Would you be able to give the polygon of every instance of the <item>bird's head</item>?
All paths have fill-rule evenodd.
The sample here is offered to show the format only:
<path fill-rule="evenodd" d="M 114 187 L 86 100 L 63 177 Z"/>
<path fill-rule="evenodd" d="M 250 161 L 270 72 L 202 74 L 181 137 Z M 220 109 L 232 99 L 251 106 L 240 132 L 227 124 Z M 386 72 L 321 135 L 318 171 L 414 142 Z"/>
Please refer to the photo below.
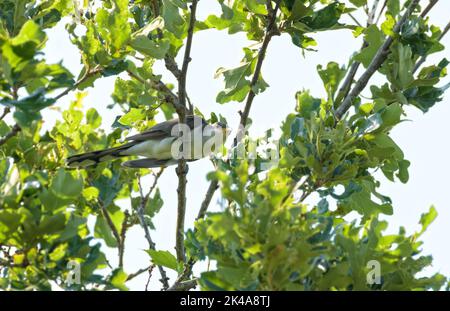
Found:
<path fill-rule="evenodd" d="M 213 124 L 213 126 L 219 130 L 222 134 L 224 138 L 225 140 L 231 132 L 231 128 L 227 126 L 227 124 L 223 122 L 219 121 Z"/>

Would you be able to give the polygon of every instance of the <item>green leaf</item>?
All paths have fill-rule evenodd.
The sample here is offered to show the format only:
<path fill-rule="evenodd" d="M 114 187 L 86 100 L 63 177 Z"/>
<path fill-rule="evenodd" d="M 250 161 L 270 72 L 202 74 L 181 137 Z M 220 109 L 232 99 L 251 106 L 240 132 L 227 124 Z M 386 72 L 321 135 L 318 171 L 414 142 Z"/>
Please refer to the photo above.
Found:
<path fill-rule="evenodd" d="M 365 42 L 369 45 L 365 48 L 358 54 L 354 56 L 355 61 L 361 62 L 366 69 L 370 63 L 381 45 L 383 44 L 384 40 L 384 36 L 383 32 L 378 29 L 376 25 L 371 25 L 366 29 L 364 38 Z"/>
<path fill-rule="evenodd" d="M 173 270 L 178 271 L 178 267 L 179 267 L 176 257 L 173 255 L 168 251 L 158 251 L 150 249 L 145 251 L 150 255 L 152 262 L 156 265 L 163 266 Z"/>
<path fill-rule="evenodd" d="M 99 190 L 95 187 L 86 187 L 88 188 L 84 188 L 82 192 L 83 196 L 86 200 L 91 201 L 98 198 L 99 194 Z"/>
<path fill-rule="evenodd" d="M 129 112 L 122 116 L 121 118 L 117 121 L 123 125 L 130 126 L 134 125 L 135 122 L 145 119 L 145 115 L 142 109 L 132 108 L 131 108 Z"/>
<path fill-rule="evenodd" d="M 251 74 L 251 62 L 243 62 L 240 66 L 230 69 L 219 68 L 215 75 L 215 77 L 222 75 L 224 76 L 225 84 L 225 90 L 219 93 L 216 99 L 218 103 L 222 104 L 231 101 L 236 101 L 240 102 L 244 100 L 248 93 L 250 89 L 250 82 L 245 78 Z"/>
<path fill-rule="evenodd" d="M 345 5 L 338 2 L 334 2 L 315 12 L 311 16 L 306 16 L 300 19 L 300 22 L 308 27 L 312 31 L 326 30 L 336 25 L 345 9 Z"/>
<path fill-rule="evenodd" d="M 95 19 L 97 26 L 96 28 L 106 42 L 111 54 L 114 56 L 119 56 L 119 50 L 123 48 L 130 38 L 131 32 L 131 27 L 128 19 L 130 16 L 128 8 L 128 0 L 113 0 L 114 6 L 113 10 L 111 11 L 101 8 L 96 12 Z"/>
<path fill-rule="evenodd" d="M 144 210 L 145 214 L 146 215 L 152 218 L 153 217 L 157 214 L 163 205 L 163 201 L 161 197 L 159 189 L 157 189 L 153 198 L 149 198 L 149 200 L 148 200 Z"/>
<path fill-rule="evenodd" d="M 420 232 L 417 234 L 420 235 L 424 232 L 425 232 L 428 227 L 436 218 L 438 214 L 437 211 L 434 206 L 431 206 L 428 212 L 421 215 L 420 221 L 418 222 L 420 223 L 422 227 Z"/>
<path fill-rule="evenodd" d="M 129 43 L 131 47 L 143 54 L 151 57 L 157 59 L 163 59 L 168 51 L 170 46 L 170 41 L 165 39 L 160 40 L 156 41 L 151 40 L 144 36 L 138 36 L 131 39 Z"/>
<path fill-rule="evenodd" d="M 340 82 L 345 76 L 346 70 L 339 67 L 339 65 L 335 62 L 328 62 L 326 69 L 322 69 L 322 66 L 320 65 L 317 66 L 317 70 L 321 79 L 322 79 L 324 86 L 328 96 L 329 100 L 333 99 L 338 87 Z"/>
<path fill-rule="evenodd" d="M 120 267 L 119 269 L 115 269 L 112 273 L 110 280 L 110 284 L 114 287 L 118 289 L 123 291 L 127 291 L 129 289 L 128 288 L 125 284 L 127 280 L 128 276 Z"/>
<path fill-rule="evenodd" d="M 174 0 L 163 0 L 162 11 L 162 16 L 164 20 L 166 29 L 174 34 L 178 38 L 182 38 L 186 25 L 185 20 L 181 16 L 179 11 L 180 7 L 185 7 L 185 4 L 182 2 Z"/>
<path fill-rule="evenodd" d="M 99 238 L 104 240 L 106 245 L 109 247 L 116 248 L 118 245 L 117 241 L 114 236 L 111 229 L 106 221 L 103 216 L 97 216 L 97 217 L 94 229 L 94 237 Z"/>
<path fill-rule="evenodd" d="M 358 7 L 360 7 L 366 4 L 367 2 L 367 0 L 350 0 L 351 3 Z"/>
<path fill-rule="evenodd" d="M 53 178 L 51 182 L 50 189 L 55 195 L 63 199 L 74 198 L 78 197 L 81 193 L 83 186 L 83 182 L 81 178 L 75 177 L 72 173 L 64 171 L 61 167 Z"/>
<path fill-rule="evenodd" d="M 65 227 L 67 219 L 66 215 L 62 213 L 58 213 L 58 214 L 51 216 L 44 216 L 38 228 L 40 234 L 54 234 L 58 232 L 63 230 Z"/>

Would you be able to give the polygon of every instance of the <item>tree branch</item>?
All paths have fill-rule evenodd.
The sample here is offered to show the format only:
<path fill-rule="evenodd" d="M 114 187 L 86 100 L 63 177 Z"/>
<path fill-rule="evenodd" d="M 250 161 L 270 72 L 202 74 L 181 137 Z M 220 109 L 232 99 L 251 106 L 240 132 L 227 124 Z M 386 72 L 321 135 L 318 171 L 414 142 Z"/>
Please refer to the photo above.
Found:
<path fill-rule="evenodd" d="M 347 96 L 354 78 L 357 72 L 361 62 L 355 61 L 352 64 L 344 81 L 339 89 L 338 93 L 334 102 L 337 105 Z M 378 5 L 379 1 L 375 1 L 373 4 L 372 9 L 369 13 L 368 16 L 366 27 L 368 27 L 373 24 L 375 15 Z M 360 51 L 367 47 L 368 43 L 364 40 Z"/>
<path fill-rule="evenodd" d="M 186 207 L 186 187 L 187 179 L 186 177 L 188 168 L 185 159 L 183 158 L 178 161 L 178 166 L 176 170 L 178 177 L 178 186 L 177 190 L 178 196 L 177 222 L 176 227 L 176 244 L 175 248 L 178 262 L 186 262 L 184 246 L 184 230 Z M 190 6 L 190 16 L 187 36 L 181 72 L 178 78 L 178 92 L 179 104 L 185 108 L 184 110 L 177 111 L 180 122 L 186 123 L 186 78 L 189 64 L 191 60 L 190 54 L 191 52 L 193 36 L 196 18 L 196 12 L 198 0 L 193 0 Z M 193 113 L 193 110 L 188 112 Z"/>
<path fill-rule="evenodd" d="M 385 0 L 382 6 L 378 16 L 375 22 L 375 24 L 378 24 L 381 17 L 382 15 L 383 17 L 383 13 L 385 9 L 387 6 L 387 4 L 388 0 Z"/>
<path fill-rule="evenodd" d="M 390 51 L 389 50 L 394 40 L 393 38 L 389 36 L 378 50 L 366 70 L 361 76 L 355 84 L 353 88 L 350 92 L 345 98 L 336 111 L 336 118 L 340 120 L 345 113 L 352 105 L 354 100 L 361 92 L 366 86 L 368 82 L 372 76 L 380 67 L 386 59 Z M 419 0 L 413 0 L 408 7 L 402 18 L 398 21 L 394 27 L 393 32 L 398 34 L 402 26 L 407 20 L 410 16 L 418 4 Z"/>
<path fill-rule="evenodd" d="M 167 96 L 165 96 L 165 100 L 170 104 L 171 104 L 176 111 L 183 110 L 185 110 L 185 107 L 184 107 L 179 104 L 179 100 L 177 95 L 173 93 L 171 89 L 162 81 L 160 80 L 157 82 L 152 81 L 148 81 L 146 80 L 129 70 L 126 71 L 129 75 L 129 76 L 137 80 L 141 83 L 145 85 L 149 83 L 151 87 L 159 91 L 161 91 L 167 94 Z"/>
<path fill-rule="evenodd" d="M 11 111 L 10 107 L 5 107 L 3 112 L 1 116 L 0 117 L 0 121 L 3 120 L 6 115 Z"/>
<path fill-rule="evenodd" d="M 263 43 L 260 50 L 258 54 L 258 60 L 256 68 L 255 66 L 255 71 L 251 81 L 251 88 L 246 102 L 244 111 L 241 115 L 240 123 L 240 127 L 245 127 L 247 122 L 250 110 L 255 94 L 253 91 L 253 86 L 255 86 L 259 78 L 262 65 L 267 49 L 270 40 L 273 35 L 277 34 L 277 29 L 274 30 L 277 12 L 278 11 L 281 0 L 277 0 L 275 8 L 268 9 L 269 15 L 268 14 L 269 22 L 266 31 Z M 207 192 L 201 205 L 199 213 L 197 219 L 204 217 L 214 194 L 217 189 L 219 185 L 217 180 L 212 180 L 208 188 Z M 233 146 L 237 146 L 239 133 L 234 140 Z M 268 7 L 271 8 L 271 2 L 272 1 L 268 0 Z"/>
<path fill-rule="evenodd" d="M 146 195 L 144 195 L 141 183 L 139 178 L 138 183 L 141 199 L 141 203 L 137 210 L 137 215 L 140 223 L 144 231 L 146 239 L 149 245 L 149 249 L 155 250 L 155 244 L 151 238 L 150 231 L 146 222 L 145 221 L 145 207 L 149 199 L 150 195 L 156 187 L 158 180 L 164 171 L 163 167 L 155 176 L 154 181 L 152 185 Z M 163 285 L 163 289 L 166 290 L 169 286 L 167 274 L 162 266 L 157 266 L 161 276 L 160 280 Z"/>
<path fill-rule="evenodd" d="M 428 5 L 425 8 L 420 15 L 422 18 L 426 17 L 426 16 L 429 12 L 439 0 L 430 0 Z"/>
<path fill-rule="evenodd" d="M 247 122 L 251 106 L 253 102 L 255 95 L 253 88 L 258 81 L 261 71 L 262 65 L 267 49 L 269 43 L 272 36 L 279 34 L 279 32 L 275 24 L 277 14 L 281 0 L 276 0 L 274 9 L 273 7 L 272 9 L 271 0 L 267 0 L 268 14 L 268 23 L 262 45 L 258 53 L 258 58 L 254 73 L 250 85 L 251 87 L 248 95 L 243 113 L 241 113 L 240 125 L 244 127 Z M 185 281 L 191 274 L 193 266 L 196 261 L 194 258 L 190 258 L 184 267 L 184 269 L 170 289 L 173 290 L 188 290 L 194 287 L 197 281 L 193 280 Z M 213 180 L 210 184 L 197 216 L 197 220 L 204 217 L 214 194 L 218 187 L 218 180 Z M 237 138 L 239 135 L 238 133 L 234 142 L 234 146 L 236 146 L 238 142 Z"/>
<path fill-rule="evenodd" d="M 118 247 L 119 267 L 123 267 L 123 253 L 124 253 L 122 248 L 123 246 L 120 235 L 109 214 L 109 213 L 103 203 L 99 201 L 99 204 L 102 216 L 104 217 L 108 226 L 112 232 L 115 239 L 118 245 Z"/>
<path fill-rule="evenodd" d="M 171 287 L 166 291 L 187 291 L 197 286 L 197 279 L 193 279 L 191 280 L 183 281 L 176 283 Z"/>
<path fill-rule="evenodd" d="M 145 272 L 153 270 L 153 268 L 156 266 L 152 264 L 152 265 L 149 266 L 145 268 L 140 269 L 134 273 L 128 275 L 126 281 L 129 281 L 140 275 Z"/>
<path fill-rule="evenodd" d="M 279 35 L 279 31 L 276 27 L 276 17 L 279 7 L 281 0 L 276 0 L 275 2 L 276 4 L 274 9 L 269 13 L 268 18 L 268 22 L 263 41 L 262 45 L 258 53 L 257 59 L 258 58 L 254 73 L 250 85 L 250 89 L 243 112 L 242 112 L 240 120 L 240 126 L 244 127 L 246 126 L 251 107 L 256 94 L 254 91 L 254 87 L 255 87 L 259 79 L 261 72 L 262 65 L 271 39 L 274 35 Z M 234 146 L 236 146 L 238 142 L 236 136 Z"/>

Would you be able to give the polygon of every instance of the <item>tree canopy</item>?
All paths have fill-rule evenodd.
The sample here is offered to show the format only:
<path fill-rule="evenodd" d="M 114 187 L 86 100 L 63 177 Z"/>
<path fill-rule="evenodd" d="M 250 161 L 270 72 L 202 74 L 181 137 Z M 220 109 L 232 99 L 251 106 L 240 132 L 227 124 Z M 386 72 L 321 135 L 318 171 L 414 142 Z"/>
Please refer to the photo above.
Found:
<path fill-rule="evenodd" d="M 388 180 L 407 183 L 410 163 L 390 134 L 391 130 L 406 118 L 405 107 L 412 106 L 425 113 L 441 100 L 448 84 L 445 78 L 449 61 L 444 58 L 436 64 L 429 64 L 427 57 L 444 49 L 440 41 L 450 28 L 450 23 L 440 29 L 429 20 L 428 13 L 438 1 L 362 0 L 218 0 L 223 12 L 200 21 L 195 14 L 199 0 L 107 0 L 83 1 L 61 0 L 5 0 L 0 2 L 0 147 L 0 289 L 49 290 L 56 287 L 78 290 L 127 290 L 127 282 L 139 274 L 154 270 L 161 278 L 151 278 L 165 289 L 185 290 L 197 287 L 207 290 L 436 290 L 449 286 L 447 277 L 441 274 L 418 276 L 432 261 L 432 256 L 422 254 L 420 237 L 438 214 L 433 206 L 419 218 L 420 230 L 409 236 L 401 226 L 396 234 L 385 234 L 389 222 L 379 217 L 394 214 L 393 200 L 379 192 L 380 181 L 373 174 L 380 170 Z M 196 32 L 218 29 L 232 34 L 243 32 L 254 44 L 243 49 L 241 62 L 232 68 L 219 68 L 216 74 L 224 79 L 224 88 L 217 96 L 215 106 L 243 102 L 239 126 L 251 125 L 251 109 L 254 98 L 270 87 L 262 77 L 265 54 L 273 36 L 288 35 L 300 53 L 315 50 L 315 33 L 345 29 L 361 42 L 361 48 L 342 63 L 331 61 L 316 69 L 326 92 L 325 98 L 317 98 L 307 90 L 299 90 L 288 106 L 295 102 L 295 108 L 279 126 L 282 135 L 274 138 L 269 127 L 265 138 L 242 135 L 233 139 L 232 147 L 211 159 L 215 169 L 208 174 L 209 185 L 194 224 L 185 224 L 187 163 L 180 159 L 177 169 L 178 216 L 175 253 L 159 249 L 150 234 L 159 227 L 152 219 L 165 206 L 157 184 L 165 169 L 124 169 L 118 161 L 101 163 L 86 169 L 70 169 L 65 166 L 67 156 L 118 145 L 130 129 L 142 131 L 156 124 L 156 115 L 183 120 L 190 114 L 201 115 L 211 123 L 223 118 L 218 112 L 206 117 L 189 98 L 186 81 Z M 78 50 L 83 70 L 72 73 L 60 63 L 48 63 L 43 52 L 48 30 L 64 22 L 67 35 Z M 103 107 L 83 109 L 83 99 L 96 80 L 112 76 L 116 78 L 111 105 L 122 109 L 108 133 L 101 129 Z M 148 243 L 149 266 L 126 272 L 123 266 L 127 230 L 139 225 Z M 73 98 L 70 107 L 63 111 L 52 129 L 43 131 L 43 116 L 65 96 Z M 166 83 L 153 66 L 159 60 L 176 78 L 177 84 Z M 221 212 L 207 212 L 216 190 L 227 203 Z M 213 260 L 217 266 L 197 275 L 192 272 L 193 265 L 202 260 Z M 118 266 L 111 266 L 99 241 L 117 250 Z M 379 281 L 368 282 L 374 260 L 380 267 Z M 79 281 L 67 282 L 74 274 L 68 266 L 79 264 Z M 148 175 L 155 181 L 149 189 L 143 189 L 141 179 Z M 365 14 L 368 20 L 362 24 L 354 16 L 357 12 Z M 176 270 L 178 278 L 168 280 L 167 270 Z M 122 208 L 118 200 L 129 200 L 131 209 Z M 313 194 L 320 198 L 312 204 L 304 202 Z M 382 77 L 383 83 L 373 84 L 374 73 Z M 348 222 L 350 212 L 357 212 L 357 218 Z M 360 96 L 365 89 L 371 98 Z"/>

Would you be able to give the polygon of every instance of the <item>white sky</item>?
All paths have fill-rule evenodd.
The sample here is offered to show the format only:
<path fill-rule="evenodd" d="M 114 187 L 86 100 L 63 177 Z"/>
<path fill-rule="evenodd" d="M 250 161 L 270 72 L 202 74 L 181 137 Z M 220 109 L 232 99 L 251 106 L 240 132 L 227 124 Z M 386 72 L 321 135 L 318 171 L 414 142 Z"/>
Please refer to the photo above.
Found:
<path fill-rule="evenodd" d="M 393 130 L 392 136 L 403 150 L 407 159 L 411 161 L 409 182 L 405 185 L 399 182 L 393 183 L 382 178 L 381 193 L 392 197 L 395 215 L 388 217 L 391 231 L 397 231 L 400 225 L 405 226 L 408 232 L 412 232 L 418 228 L 417 224 L 421 214 L 434 204 L 440 215 L 424 235 L 424 254 L 433 254 L 434 264 L 430 272 L 439 271 L 445 275 L 450 276 L 450 253 L 447 239 L 450 235 L 448 198 L 450 169 L 445 160 L 450 150 L 450 142 L 446 134 L 450 112 L 450 93 L 425 115 L 416 109 L 408 109 L 408 118 L 413 122 L 403 122 Z M 316 69 L 317 64 L 325 65 L 332 60 L 345 65 L 352 53 L 360 47 L 361 39 L 354 39 L 350 31 L 342 30 L 312 35 L 318 43 L 318 52 L 307 52 L 304 59 L 301 50 L 292 44 L 288 36 L 274 37 L 270 44 L 262 70 L 263 76 L 270 86 L 266 91 L 255 98 L 250 115 L 254 122 L 252 132 L 258 135 L 270 127 L 279 127 L 287 114 L 293 111 L 295 103 L 294 94 L 300 89 L 310 89 L 314 96 L 326 96 Z M 243 56 L 242 47 L 250 45 L 243 34 L 229 35 L 225 32 L 209 30 L 196 33 L 193 42 L 192 55 L 187 82 L 187 90 L 192 101 L 206 115 L 213 111 L 224 115 L 231 126 L 236 126 L 239 122 L 237 111 L 243 108 L 243 103 L 216 104 L 215 100 L 216 94 L 224 88 L 222 79 L 212 79 L 216 69 L 220 67 L 230 68 L 236 66 Z M 177 199 L 176 189 L 178 180 L 172 166 L 161 177 L 159 184 L 165 205 L 154 220 L 157 229 L 151 233 L 158 250 L 171 250 L 174 254 Z M 187 207 L 186 228 L 191 227 L 208 185 L 205 176 L 214 167 L 205 159 L 190 164 L 187 188 Z M 81 68 L 78 51 L 70 42 L 62 24 L 48 32 L 49 38 L 45 51 L 48 62 L 62 61 L 76 76 Z M 118 110 L 109 110 L 105 107 L 112 103 L 111 94 L 113 90 L 115 77 L 98 79 L 84 101 L 86 109 L 95 107 L 103 118 L 102 127 L 108 132 Z M 149 265 L 149 256 L 142 250 L 147 248 L 142 229 L 137 226 L 128 233 L 125 257 L 125 271 L 130 273 Z M 450 1 L 439 1 L 430 14 L 433 23 L 442 27 L 447 23 L 450 10 Z M 220 14 L 220 8 L 215 1 L 199 1 L 198 16 L 201 20 L 212 13 Z M 143 290 L 148 275 L 144 274 L 127 284 L 133 290 Z M 159 62 L 155 71 L 163 74 L 165 82 L 176 82 Z M 60 115 L 47 109 L 45 117 L 49 128 Z M 159 290 L 158 274 L 155 268 L 150 288 Z M 445 57 L 450 58 L 448 50 L 429 58 L 429 63 Z M 72 94 L 62 99 L 57 105 L 65 107 L 74 98 Z M 117 262 L 116 250 L 105 251 L 113 264 Z M 219 210 L 217 193 L 209 211 Z M 441 43 L 450 48 L 450 34 Z M 169 274 L 173 280 L 175 274 Z"/>

